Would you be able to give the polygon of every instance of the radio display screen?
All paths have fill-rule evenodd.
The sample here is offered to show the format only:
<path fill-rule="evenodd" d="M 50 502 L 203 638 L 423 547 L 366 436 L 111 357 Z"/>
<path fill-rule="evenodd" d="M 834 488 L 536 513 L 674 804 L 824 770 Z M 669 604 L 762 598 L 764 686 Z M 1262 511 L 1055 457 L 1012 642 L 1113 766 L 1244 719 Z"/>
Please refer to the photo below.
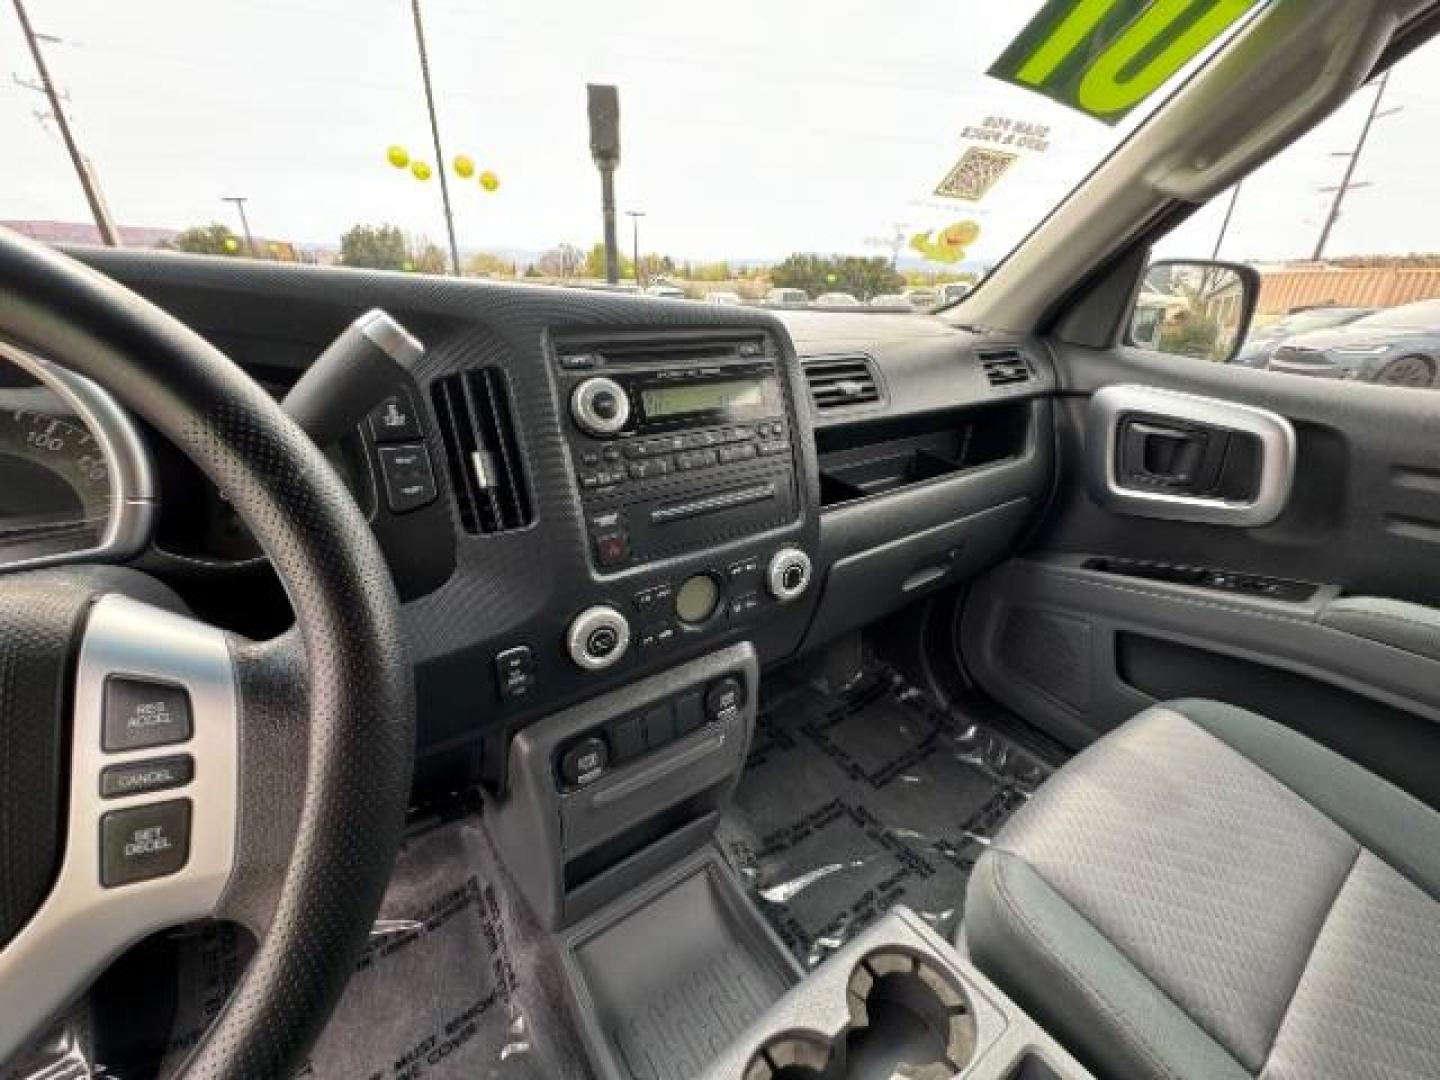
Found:
<path fill-rule="evenodd" d="M 751 378 L 681 384 L 671 386 L 655 385 L 645 387 L 640 393 L 646 420 L 655 421 L 677 416 L 704 413 L 713 413 L 733 418 L 767 415 L 774 411 L 777 385 L 774 379 L 769 377 Z"/>

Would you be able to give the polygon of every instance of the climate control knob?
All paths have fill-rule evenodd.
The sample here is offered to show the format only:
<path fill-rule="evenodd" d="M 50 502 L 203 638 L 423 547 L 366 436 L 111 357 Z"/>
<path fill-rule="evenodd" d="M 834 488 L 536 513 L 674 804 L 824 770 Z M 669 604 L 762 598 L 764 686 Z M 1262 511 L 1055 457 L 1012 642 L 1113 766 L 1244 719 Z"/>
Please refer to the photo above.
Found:
<path fill-rule="evenodd" d="M 576 424 L 588 434 L 600 436 L 614 435 L 622 431 L 629 421 L 631 412 L 629 398 L 624 388 L 612 379 L 601 377 L 593 377 L 585 380 L 576 387 L 571 396 L 571 411 Z"/>
<path fill-rule="evenodd" d="M 569 654 L 576 665 L 587 671 L 605 670 L 621 660 L 628 650 L 631 638 L 631 628 L 625 616 L 611 606 L 596 606 L 585 611 L 574 619 L 567 634 L 567 643 Z"/>
<path fill-rule="evenodd" d="M 789 602 L 799 598 L 808 588 L 812 574 L 812 564 L 808 554 L 797 548 L 785 548 L 776 553 L 771 560 L 767 572 L 767 583 L 770 594 L 778 601 Z"/>

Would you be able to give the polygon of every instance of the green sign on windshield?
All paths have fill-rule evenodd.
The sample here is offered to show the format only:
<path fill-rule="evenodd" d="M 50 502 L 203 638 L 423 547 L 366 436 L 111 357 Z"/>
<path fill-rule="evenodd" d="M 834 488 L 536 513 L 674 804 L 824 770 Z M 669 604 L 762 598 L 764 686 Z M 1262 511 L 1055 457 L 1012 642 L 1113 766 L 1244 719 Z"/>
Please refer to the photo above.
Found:
<path fill-rule="evenodd" d="M 1262 0 L 1049 0 L 989 71 L 992 76 L 1036 91 L 1108 123 L 1117 123 Z"/>

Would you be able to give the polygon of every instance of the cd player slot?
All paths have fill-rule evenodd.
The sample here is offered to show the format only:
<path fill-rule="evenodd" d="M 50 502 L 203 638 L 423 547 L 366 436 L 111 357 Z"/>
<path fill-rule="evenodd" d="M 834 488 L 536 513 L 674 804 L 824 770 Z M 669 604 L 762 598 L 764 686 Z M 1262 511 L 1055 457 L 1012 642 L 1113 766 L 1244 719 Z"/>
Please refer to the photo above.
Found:
<path fill-rule="evenodd" d="M 659 525 L 692 518 L 741 506 L 773 499 L 777 493 L 777 485 L 773 482 L 658 507 L 650 512 L 651 523 Z"/>

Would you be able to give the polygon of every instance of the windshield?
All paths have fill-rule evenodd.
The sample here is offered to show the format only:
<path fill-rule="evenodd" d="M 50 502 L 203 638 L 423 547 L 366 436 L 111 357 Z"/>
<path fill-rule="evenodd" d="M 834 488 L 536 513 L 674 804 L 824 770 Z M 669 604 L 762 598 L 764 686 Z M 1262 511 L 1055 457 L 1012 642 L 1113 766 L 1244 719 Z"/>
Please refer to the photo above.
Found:
<path fill-rule="evenodd" d="M 1143 53 L 1141 73 L 1102 70 L 1108 54 L 1133 48 L 1143 2 L 916 0 L 903 6 L 791 0 L 733 0 L 717 10 L 648 0 L 486 0 L 151 0 L 142 6 L 105 0 L 29 0 L 37 40 L 85 165 L 73 160 L 44 98 L 40 72 L 8 4 L 0 14 L 0 48 L 21 71 L 0 93 L 0 125 L 11 166 L 0 186 L 0 220 L 47 240 L 95 240 L 97 227 L 77 174 L 88 175 L 126 244 L 281 260 L 575 284 L 666 284 L 696 299 L 721 290 L 758 302 L 776 285 L 799 289 L 809 301 L 828 291 L 863 299 L 981 278 L 1156 107 L 1169 87 L 1235 22 L 1207 25 L 1190 53 Z M 613 87 L 618 105 L 618 154 L 596 146 L 587 86 Z M 599 159 L 614 157 L 613 245 L 607 254 Z M 1232 21 L 1253 5 L 1245 1 L 1220 5 Z"/>

